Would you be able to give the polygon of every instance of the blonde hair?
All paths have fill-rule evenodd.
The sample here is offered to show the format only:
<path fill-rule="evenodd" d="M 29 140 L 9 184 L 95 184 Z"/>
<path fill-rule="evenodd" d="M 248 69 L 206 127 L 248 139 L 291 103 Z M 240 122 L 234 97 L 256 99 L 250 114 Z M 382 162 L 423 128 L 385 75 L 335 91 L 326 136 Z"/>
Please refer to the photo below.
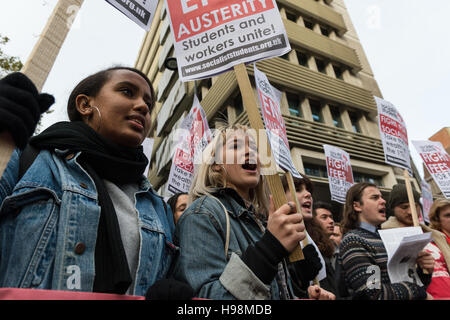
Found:
<path fill-rule="evenodd" d="M 442 229 L 440 221 L 440 211 L 444 208 L 448 206 L 450 206 L 450 200 L 446 199 L 439 199 L 434 202 L 431 208 L 429 213 L 430 225 L 431 228 L 440 231 L 442 231 Z"/>
<path fill-rule="evenodd" d="M 226 177 L 224 170 L 214 170 L 213 166 L 223 162 L 219 156 L 228 138 L 235 132 L 241 130 L 246 134 L 250 134 L 250 128 L 244 125 L 235 124 L 228 126 L 223 126 L 215 130 L 213 139 L 204 150 L 202 156 L 202 163 L 196 168 L 196 172 L 189 193 L 189 205 L 197 199 L 203 196 L 210 196 L 221 188 L 227 188 Z M 256 214 L 266 216 L 268 213 L 268 201 L 269 197 L 268 190 L 266 186 L 265 179 L 261 175 L 258 185 L 249 192 L 251 202 L 256 209 Z"/>

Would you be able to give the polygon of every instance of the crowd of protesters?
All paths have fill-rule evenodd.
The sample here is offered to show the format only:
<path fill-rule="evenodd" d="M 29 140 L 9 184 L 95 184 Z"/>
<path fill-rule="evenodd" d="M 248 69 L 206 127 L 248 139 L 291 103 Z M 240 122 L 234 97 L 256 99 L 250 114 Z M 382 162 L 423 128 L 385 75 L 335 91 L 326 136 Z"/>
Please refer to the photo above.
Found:
<path fill-rule="evenodd" d="M 176 194 L 166 202 L 154 190 L 143 174 L 148 162 L 141 145 L 151 127 L 150 113 L 155 104 L 155 95 L 151 82 L 144 74 L 134 68 L 116 67 L 101 71 L 81 81 L 70 94 L 67 110 L 70 121 L 56 123 L 37 136 L 31 137 L 40 117 L 55 101 L 50 95 L 39 94 L 31 80 L 17 72 L 0 80 L 0 131 L 9 131 L 17 146 L 0 181 L 0 288 L 24 288 L 109 293 L 145 296 L 150 299 L 249 299 L 388 300 L 417 300 L 450 298 L 450 200 L 436 200 L 429 214 L 430 224 L 420 224 L 423 232 L 431 232 L 432 240 L 416 258 L 416 270 L 421 282 L 390 282 L 387 265 L 388 255 L 378 230 L 414 226 L 405 185 L 396 185 L 385 200 L 376 184 L 357 183 L 348 190 L 341 221 L 336 221 L 340 214 L 329 203 L 313 200 L 313 183 L 308 177 L 294 178 L 295 195 L 291 194 L 286 177 L 282 176 L 282 183 L 288 203 L 276 209 L 263 175 L 254 137 L 245 125 L 217 127 L 214 138 L 204 151 L 203 161 L 198 168 L 189 193 Z M 308 244 L 302 248 L 304 259 L 292 262 L 288 257 L 306 237 Z M 414 190 L 415 209 L 421 213 L 420 195 Z"/>

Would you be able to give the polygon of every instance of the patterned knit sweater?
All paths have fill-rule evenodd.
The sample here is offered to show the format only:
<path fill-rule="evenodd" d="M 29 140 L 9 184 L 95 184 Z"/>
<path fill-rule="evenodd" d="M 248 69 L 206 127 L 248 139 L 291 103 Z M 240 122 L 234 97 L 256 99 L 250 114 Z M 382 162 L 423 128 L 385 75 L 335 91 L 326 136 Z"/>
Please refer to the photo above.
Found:
<path fill-rule="evenodd" d="M 392 284 L 390 281 L 387 269 L 387 253 L 381 238 L 378 233 L 374 233 L 361 228 L 357 228 L 346 233 L 341 242 L 339 254 L 339 261 L 342 265 L 342 276 L 345 281 L 346 286 L 353 292 L 354 298 L 360 299 L 381 300 L 417 300 L 425 299 L 427 295 L 424 288 L 411 282 L 403 282 Z"/>

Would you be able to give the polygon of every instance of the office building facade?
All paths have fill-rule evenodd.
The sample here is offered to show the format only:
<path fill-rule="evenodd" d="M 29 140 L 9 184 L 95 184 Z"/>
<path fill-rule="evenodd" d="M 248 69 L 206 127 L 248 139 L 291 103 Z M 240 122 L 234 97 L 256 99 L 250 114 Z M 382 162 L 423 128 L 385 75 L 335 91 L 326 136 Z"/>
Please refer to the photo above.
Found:
<path fill-rule="evenodd" d="M 373 96 L 382 97 L 373 73 L 343 0 L 278 0 L 278 6 L 293 50 L 284 56 L 258 62 L 257 67 L 268 76 L 270 83 L 282 92 L 282 111 L 285 122 L 293 160 L 298 170 L 311 178 L 315 186 L 314 196 L 316 200 L 330 201 L 330 197 L 323 144 L 330 144 L 345 150 L 350 154 L 355 182 L 368 181 L 377 184 L 385 194 L 397 183 L 403 182 L 402 170 L 385 164 L 384 155 L 377 122 L 377 108 Z M 153 125 L 151 134 L 155 139 L 149 176 L 154 187 L 164 195 L 165 185 L 171 165 L 171 157 L 174 146 L 173 136 L 181 118 L 191 108 L 194 92 L 198 95 L 212 129 L 218 121 L 248 123 L 234 72 L 227 72 L 209 79 L 183 83 L 178 80 L 177 72 L 165 68 L 164 63 L 167 58 L 174 56 L 173 42 L 167 12 L 161 0 L 151 29 L 146 35 L 137 59 L 136 67 L 146 73 L 154 84 L 157 94 L 157 106 L 152 114 Z M 253 74 L 253 65 L 247 67 L 251 79 Z M 420 191 L 417 181 L 413 178 L 413 186 Z M 337 213 L 339 205 L 335 203 Z"/>

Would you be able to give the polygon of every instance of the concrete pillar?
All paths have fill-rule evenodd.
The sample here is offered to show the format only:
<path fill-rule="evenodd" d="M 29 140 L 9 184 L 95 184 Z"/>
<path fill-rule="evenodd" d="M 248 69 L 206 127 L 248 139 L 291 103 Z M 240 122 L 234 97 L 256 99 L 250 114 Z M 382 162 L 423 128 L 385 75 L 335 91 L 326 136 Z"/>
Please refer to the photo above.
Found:
<path fill-rule="evenodd" d="M 281 113 L 284 115 L 290 115 L 286 92 L 283 91 L 282 93 L 280 109 L 281 109 Z"/>
<path fill-rule="evenodd" d="M 330 108 L 328 104 L 324 104 L 322 108 L 322 113 L 324 121 L 325 124 L 331 127 L 334 127 L 333 119 L 331 113 Z"/>
<path fill-rule="evenodd" d="M 305 25 L 303 17 L 300 15 L 298 18 L 296 23 L 301 26 L 304 27 L 305 27 Z"/>
<path fill-rule="evenodd" d="M 314 71 L 318 72 L 318 70 L 316 62 L 314 56 L 310 56 L 308 59 L 308 65 L 309 69 L 313 70 Z"/>
<path fill-rule="evenodd" d="M 326 63 L 326 71 L 327 75 L 331 77 L 336 78 L 336 75 L 331 62 L 327 62 L 329 63 Z"/>
<path fill-rule="evenodd" d="M 364 114 L 360 117 L 360 118 L 358 122 L 362 134 L 370 136 L 368 135 L 370 135 L 369 131 L 368 124 L 367 120 Z"/>
<path fill-rule="evenodd" d="M 312 121 L 313 121 L 313 119 L 311 109 L 308 98 L 304 98 L 301 103 L 301 109 L 305 120 Z"/>
<path fill-rule="evenodd" d="M 301 150 L 297 148 L 292 148 L 291 151 L 291 155 L 293 162 L 293 163 L 296 168 L 300 173 L 305 174 L 305 171 L 302 159 Z"/>
<path fill-rule="evenodd" d="M 33 82 L 35 84 L 39 91 L 41 91 L 45 83 L 67 35 L 78 12 L 83 4 L 84 0 L 59 0 L 54 9 L 49 19 L 22 70 Z"/>
<path fill-rule="evenodd" d="M 313 29 L 313 31 L 317 33 L 322 35 L 320 27 L 321 26 L 317 23 L 315 23 Z"/>
<path fill-rule="evenodd" d="M 337 36 L 335 31 L 333 30 L 331 30 L 329 36 L 330 39 L 336 41 L 337 41 Z"/>
<path fill-rule="evenodd" d="M 349 114 L 347 109 L 343 109 L 341 112 L 341 117 L 343 125 L 345 130 L 353 132 L 353 129 Z"/>

